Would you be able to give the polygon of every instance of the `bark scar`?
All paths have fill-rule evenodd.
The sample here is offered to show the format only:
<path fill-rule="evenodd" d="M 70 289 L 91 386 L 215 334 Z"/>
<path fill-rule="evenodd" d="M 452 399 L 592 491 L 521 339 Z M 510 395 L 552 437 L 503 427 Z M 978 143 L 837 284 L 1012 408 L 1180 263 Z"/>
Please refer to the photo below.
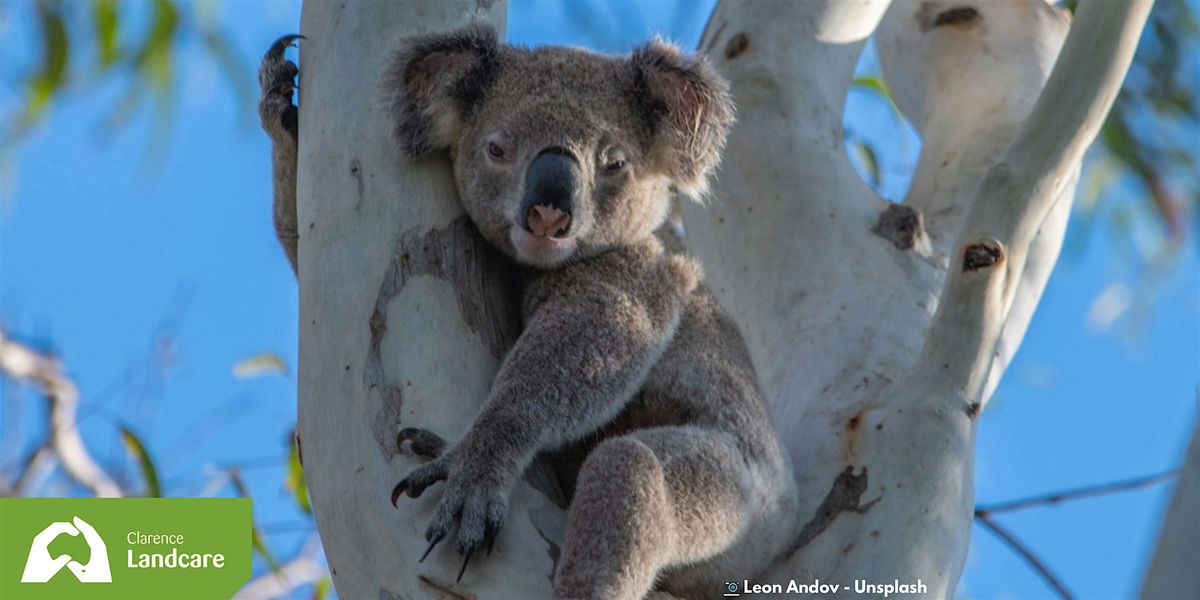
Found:
<path fill-rule="evenodd" d="M 796 539 L 785 554 L 785 560 L 789 560 L 794 553 L 809 543 L 830 526 L 839 514 L 845 512 L 864 514 L 881 499 L 877 498 L 864 504 L 860 503 L 861 496 L 868 488 L 868 475 L 865 465 L 860 474 L 854 475 L 854 466 L 847 466 L 835 479 L 828 494 L 816 511 L 814 517 L 807 522 Z"/>
<path fill-rule="evenodd" d="M 887 208 L 881 213 L 876 224 L 870 232 L 891 242 L 896 249 L 903 251 L 912 249 L 918 236 L 922 233 L 923 228 L 921 214 L 911 207 L 898 204 L 890 204 Z"/>
<path fill-rule="evenodd" d="M 535 525 L 535 529 L 539 535 L 547 544 L 547 549 L 548 555 L 552 563 L 552 567 L 550 571 L 549 578 L 552 585 L 554 581 L 554 574 L 557 570 L 557 565 L 561 552 L 559 546 L 544 533 L 541 528 Z"/>
<path fill-rule="evenodd" d="M 372 431 L 386 460 L 397 454 L 395 435 L 401 420 L 403 393 L 399 386 L 388 385 L 381 354 L 383 338 L 388 329 L 387 310 L 389 302 L 400 293 L 411 278 L 423 275 L 436 277 L 452 284 L 463 320 L 471 331 L 479 335 L 493 356 L 501 358 L 519 335 L 511 265 L 484 241 L 468 218 L 462 215 L 442 229 L 435 228 L 423 233 L 419 228 L 410 229 L 401 234 L 385 274 L 369 321 L 370 341 L 363 377 L 369 395 L 377 395 L 380 408 L 373 420 Z"/>
<path fill-rule="evenodd" d="M 743 53 L 749 47 L 749 39 L 745 33 L 738 33 L 731 38 L 726 45 L 725 50 L 725 58 L 730 61 Z"/>
<path fill-rule="evenodd" d="M 424 585 L 434 590 L 445 597 L 451 598 L 455 600 L 476 600 L 477 597 L 473 594 L 456 590 L 445 584 L 436 581 L 424 575 L 418 575 L 418 580 Z"/>

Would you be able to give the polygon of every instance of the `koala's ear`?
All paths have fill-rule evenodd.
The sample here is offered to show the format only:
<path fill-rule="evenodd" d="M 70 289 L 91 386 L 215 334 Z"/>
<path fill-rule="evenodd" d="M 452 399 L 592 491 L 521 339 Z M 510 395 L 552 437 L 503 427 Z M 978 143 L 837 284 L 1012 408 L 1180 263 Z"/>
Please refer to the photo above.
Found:
<path fill-rule="evenodd" d="M 700 197 L 706 192 L 709 175 L 718 163 L 728 132 L 734 121 L 734 108 L 728 94 L 728 85 L 702 58 L 687 55 L 673 45 L 656 38 L 635 51 L 630 58 L 630 65 L 633 70 L 634 93 L 654 132 L 653 152 L 680 189 L 694 197 Z"/>
<path fill-rule="evenodd" d="M 394 135 L 407 155 L 413 158 L 449 148 L 460 133 L 463 120 L 495 79 L 498 66 L 498 45 L 495 32 L 489 25 L 477 23 L 455 31 L 410 38 L 393 60 L 386 81 L 394 127 Z"/>

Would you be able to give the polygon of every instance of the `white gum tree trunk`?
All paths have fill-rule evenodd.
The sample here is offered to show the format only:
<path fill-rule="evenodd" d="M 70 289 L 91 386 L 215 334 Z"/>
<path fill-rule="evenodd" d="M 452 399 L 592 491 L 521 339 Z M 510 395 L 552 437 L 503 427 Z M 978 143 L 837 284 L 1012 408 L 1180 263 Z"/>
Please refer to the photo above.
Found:
<path fill-rule="evenodd" d="M 529 488 L 517 490 L 497 555 L 477 562 L 461 585 L 453 584 L 458 565 L 452 552 L 437 552 L 420 565 L 417 561 L 428 542 L 422 538 L 438 494 L 391 506 L 390 488 L 419 462 L 396 451 L 396 433 L 401 426 L 421 426 L 452 439 L 464 430 L 482 403 L 506 345 L 516 336 L 516 325 L 504 266 L 465 224 L 446 160 L 407 163 L 393 143 L 382 81 L 390 59 L 405 36 L 457 27 L 474 18 L 489 20 L 503 33 L 506 4 L 481 0 L 405 1 L 393 2 L 304 2 L 302 20 L 298 189 L 300 321 L 298 434 L 305 472 L 324 549 L 339 596 L 348 599 L 467 598 L 467 590 L 503 590 L 502 597 L 545 598 L 553 557 L 533 521 L 539 511 L 549 515 L 548 531 L 563 511 Z"/>
<path fill-rule="evenodd" d="M 710 21 L 700 48 L 729 80 L 739 112 L 711 203 L 683 208 L 689 244 L 705 265 L 708 283 L 742 326 L 796 470 L 805 525 L 793 549 L 757 580 L 767 583 L 817 577 L 826 582 L 924 580 L 932 596 L 952 596 L 967 551 L 972 508 L 975 419 L 1019 344 L 1060 248 L 1082 154 L 1097 133 L 1128 66 L 1151 2 L 1084 1 L 1068 36 L 1068 19 L 1041 1 L 898 1 L 813 0 L 804 2 L 721 1 Z M 474 562 L 461 584 L 453 583 L 459 559 L 441 551 L 418 563 L 436 494 L 391 508 L 390 488 L 418 463 L 394 446 L 399 427 L 419 426 L 456 439 L 480 406 L 516 324 L 505 265 L 474 234 L 457 204 L 446 160 L 406 164 L 391 142 L 380 82 L 390 54 L 404 35 L 451 28 L 471 18 L 488 19 L 502 32 L 506 4 L 487 0 L 304 3 L 299 171 L 300 384 L 298 436 L 317 521 L 336 587 L 342 598 L 547 598 L 562 535 L 563 501 L 535 471 L 514 494 L 496 555 Z M 885 74 L 901 108 L 921 131 L 925 144 L 912 186 L 902 205 L 885 202 L 855 174 L 844 152 L 841 121 L 852 72 L 866 38 L 876 31 Z"/>

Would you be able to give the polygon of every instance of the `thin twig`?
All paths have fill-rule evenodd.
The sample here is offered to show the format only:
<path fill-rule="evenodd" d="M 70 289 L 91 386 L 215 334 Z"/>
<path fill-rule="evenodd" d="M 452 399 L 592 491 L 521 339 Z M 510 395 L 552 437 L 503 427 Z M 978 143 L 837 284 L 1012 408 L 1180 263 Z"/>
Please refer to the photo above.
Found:
<path fill-rule="evenodd" d="M 1166 472 L 1144 477 L 1072 489 L 989 505 L 977 506 L 975 510 L 976 518 L 1000 512 L 1009 512 L 1044 505 L 1053 505 L 1065 501 L 1142 488 L 1161 483 L 1176 477 L 1180 474 L 1181 469 L 1177 468 Z"/>
<path fill-rule="evenodd" d="M 976 513 L 976 521 L 1000 539 L 1027 562 L 1030 566 L 1034 568 L 1040 575 L 1057 593 L 1063 600 L 1072 600 L 1073 596 L 1070 592 L 1037 556 L 1009 532 L 985 514 Z"/>
<path fill-rule="evenodd" d="M 11 338 L 0 329 L 0 374 L 36 385 L 48 401 L 50 410 L 49 441 L 65 472 L 72 478 L 99 497 L 121 497 L 124 491 L 95 460 L 86 447 L 77 426 L 78 390 L 73 381 L 67 376 L 58 360 Z"/>
<path fill-rule="evenodd" d="M 26 459 L 20 473 L 15 479 L 11 487 L 13 495 L 18 496 L 31 495 L 45 478 L 55 459 L 52 447 L 46 442 L 38 446 Z"/>

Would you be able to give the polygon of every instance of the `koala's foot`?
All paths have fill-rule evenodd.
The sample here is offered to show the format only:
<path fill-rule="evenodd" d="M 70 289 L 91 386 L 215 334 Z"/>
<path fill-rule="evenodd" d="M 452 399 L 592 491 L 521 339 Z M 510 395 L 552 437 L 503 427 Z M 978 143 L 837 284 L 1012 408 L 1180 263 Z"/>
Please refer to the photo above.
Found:
<path fill-rule="evenodd" d="M 258 74 L 261 95 L 258 109 L 262 126 L 275 144 L 285 143 L 296 144 L 298 133 L 298 110 L 293 101 L 293 91 L 297 88 L 295 79 L 298 74 L 298 68 L 295 63 L 285 58 L 284 51 L 304 36 L 294 34 L 283 36 L 274 42 L 263 57 Z"/>
<path fill-rule="evenodd" d="M 460 581 L 475 550 L 485 546 L 490 556 L 507 511 L 507 492 L 511 478 L 490 467 L 495 462 L 462 450 L 457 446 L 444 453 L 440 453 L 444 442 L 434 434 L 418 429 L 401 431 L 401 438 L 413 441 L 414 452 L 430 454 L 436 450 L 440 454 L 429 463 L 414 470 L 394 487 L 390 498 L 394 506 L 405 492 L 411 498 L 419 497 L 428 487 L 439 481 L 445 481 L 442 498 L 424 536 L 430 544 L 419 560 L 424 560 L 440 542 L 444 540 L 457 525 L 458 551 L 464 558 L 456 581 Z"/>
<path fill-rule="evenodd" d="M 742 454 L 728 436 L 691 427 L 659 427 L 607 439 L 594 449 L 583 465 L 568 514 L 566 538 L 554 577 L 555 599 L 645 600 L 663 568 L 695 564 L 712 558 L 729 548 L 747 526 L 748 497 L 738 482 L 752 480 Z"/>
<path fill-rule="evenodd" d="M 293 102 L 293 92 L 297 88 L 295 80 L 299 72 L 296 64 L 286 59 L 284 55 L 286 49 L 304 36 L 289 35 L 280 38 L 268 49 L 260 65 L 259 78 L 261 93 L 258 110 L 262 126 L 272 142 L 272 160 L 274 189 L 273 218 L 276 234 L 294 272 L 298 272 L 298 247 L 299 233 L 296 208 L 296 184 L 298 145 L 298 108 Z"/>

